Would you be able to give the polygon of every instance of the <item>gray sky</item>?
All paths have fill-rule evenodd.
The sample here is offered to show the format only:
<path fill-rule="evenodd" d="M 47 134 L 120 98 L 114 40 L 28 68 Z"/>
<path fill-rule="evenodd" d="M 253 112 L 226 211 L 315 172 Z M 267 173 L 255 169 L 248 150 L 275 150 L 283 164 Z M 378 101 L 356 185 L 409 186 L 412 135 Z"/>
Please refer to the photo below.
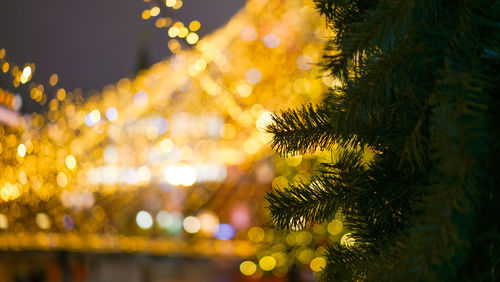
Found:
<path fill-rule="evenodd" d="M 123 77 L 133 75 L 136 69 L 141 38 L 146 38 L 146 45 L 149 45 L 149 65 L 169 55 L 167 44 L 168 38 L 166 29 L 160 30 L 154 27 L 154 20 L 145 21 L 140 18 L 141 12 L 151 5 L 139 0 L 2 0 L 0 7 L 0 48 L 6 48 L 8 59 L 21 67 L 26 62 L 32 62 L 36 64 L 34 79 L 45 84 L 52 73 L 57 73 L 60 79 L 59 86 L 70 90 L 79 87 L 86 91 L 93 89 L 98 89 Z M 226 23 L 244 4 L 245 0 L 184 0 L 184 6 L 178 11 L 168 9 L 169 16 L 187 23 L 192 20 L 199 20 L 202 24 L 201 35 L 209 33 Z M 6 74 L 0 74 L 0 86 L 9 89 L 5 79 Z"/>

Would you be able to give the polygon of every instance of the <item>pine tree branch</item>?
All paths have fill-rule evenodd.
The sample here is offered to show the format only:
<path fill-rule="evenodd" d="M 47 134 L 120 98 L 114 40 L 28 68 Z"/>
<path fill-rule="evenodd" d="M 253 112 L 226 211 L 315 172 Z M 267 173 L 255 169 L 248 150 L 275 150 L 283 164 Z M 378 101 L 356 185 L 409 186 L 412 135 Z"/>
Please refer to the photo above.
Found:
<path fill-rule="evenodd" d="M 342 212 L 344 225 L 356 240 L 355 246 L 348 247 L 337 244 L 329 249 L 325 278 L 331 281 L 360 280 L 364 281 L 451 280 L 496 280 L 499 262 L 500 228 L 490 212 L 500 210 L 497 203 L 500 177 L 495 171 L 500 153 L 499 136 L 500 102 L 495 85 L 500 81 L 500 27 L 499 22 L 500 0 L 461 1 L 316 0 L 318 7 L 328 18 L 328 23 L 336 34 L 329 43 L 324 65 L 342 81 L 342 86 L 327 96 L 319 106 L 285 113 L 275 117 L 275 125 L 268 130 L 276 134 L 273 146 L 281 153 L 304 153 L 319 148 L 330 148 L 334 142 L 347 151 L 356 162 L 341 158 L 335 164 L 323 164 L 312 184 L 296 183 L 283 190 L 276 188 L 268 195 L 273 223 L 282 228 L 288 228 L 309 222 L 330 220 L 338 210 Z M 355 153 L 357 147 L 372 147 L 378 153 L 364 168 Z M 477 218 L 490 219 L 487 223 Z"/>
<path fill-rule="evenodd" d="M 280 190 L 280 187 L 273 187 L 273 190 L 266 197 L 270 205 L 271 217 L 271 223 L 279 228 L 285 229 L 303 226 L 309 222 L 321 222 L 332 219 L 337 210 L 353 208 L 356 204 L 356 198 L 363 193 L 369 188 L 364 180 L 366 179 L 365 173 L 366 173 L 361 161 L 361 154 L 354 152 L 345 152 L 335 164 L 323 164 L 319 172 L 319 177 L 314 178 L 310 184 L 300 183 L 294 183 L 284 189 Z"/>
<path fill-rule="evenodd" d="M 301 154 L 309 152 L 313 152 L 318 149 L 324 150 L 328 150 L 335 141 L 336 137 L 329 122 L 329 117 L 327 112 L 321 107 L 314 108 L 311 104 L 298 110 L 289 110 L 273 115 L 273 122 L 266 128 L 267 132 L 273 134 L 273 138 L 271 142 L 271 147 L 277 151 L 280 155 L 290 154 L 292 155 L 300 153 Z"/>
<path fill-rule="evenodd" d="M 326 257 L 329 262 L 322 273 L 322 277 L 324 281 L 340 281 L 338 282 L 364 280 L 370 268 L 370 257 L 365 247 L 359 245 L 349 246 L 344 246 L 339 243 L 335 243 L 328 247 Z"/>
<path fill-rule="evenodd" d="M 447 83 L 440 85 L 432 116 L 433 156 L 436 170 L 431 180 L 434 184 L 426 188 L 424 195 L 416 210 L 420 216 L 416 218 L 408 232 L 398 238 L 386 260 L 389 267 L 379 273 L 373 273 L 372 281 L 388 275 L 402 279 L 410 272 L 414 272 L 420 280 L 430 280 L 457 279 L 457 274 L 467 258 L 472 246 L 471 236 L 475 228 L 478 207 L 481 203 L 477 196 L 482 189 L 478 184 L 485 176 L 484 161 L 490 153 L 489 149 L 492 142 L 490 135 L 484 134 L 487 130 L 488 95 L 484 95 L 484 89 L 492 89 L 492 85 L 479 74 L 470 70 L 466 73 L 447 73 Z"/>
<path fill-rule="evenodd" d="M 326 67 L 331 70 L 333 75 L 337 77 L 345 77 L 350 67 L 356 69 L 357 62 L 356 58 L 360 53 L 368 52 L 376 55 L 380 55 L 386 52 L 390 52 L 399 41 L 406 40 L 409 33 L 414 26 L 418 26 L 427 21 L 427 17 L 431 17 L 437 15 L 442 8 L 436 1 L 427 0 L 425 1 L 404 1 L 382 0 L 369 4 L 360 4 L 366 9 L 360 9 L 356 14 L 356 20 L 340 27 L 335 30 L 338 34 L 335 37 L 329 44 L 331 46 L 340 46 L 338 54 L 331 56 L 325 56 Z M 336 10 L 342 10 L 349 9 L 344 6 Z M 353 75 L 358 74 L 355 71 Z"/>

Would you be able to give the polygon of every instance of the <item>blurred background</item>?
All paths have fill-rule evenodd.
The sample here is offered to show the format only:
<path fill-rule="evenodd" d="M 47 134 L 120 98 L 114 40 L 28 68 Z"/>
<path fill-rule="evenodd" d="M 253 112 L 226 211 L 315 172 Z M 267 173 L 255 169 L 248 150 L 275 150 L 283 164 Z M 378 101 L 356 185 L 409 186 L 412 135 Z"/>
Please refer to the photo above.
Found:
<path fill-rule="evenodd" d="M 307 103 L 317 103 L 325 90 L 337 83 L 318 66 L 328 34 L 326 25 L 309 0 L 202 1 L 198 0 L 74 1 L 51 0 L 47 1 L 8 1 L 0 12 L 0 281 L 314 281 L 325 263 L 323 245 L 330 241 L 348 238 L 340 220 L 309 226 L 290 226 L 293 232 L 279 231 L 269 227 L 265 196 L 271 186 L 285 189 L 290 181 L 309 182 L 316 161 L 334 158 L 334 151 L 310 156 L 280 157 L 269 148 L 270 137 L 264 130 L 273 112 Z"/>

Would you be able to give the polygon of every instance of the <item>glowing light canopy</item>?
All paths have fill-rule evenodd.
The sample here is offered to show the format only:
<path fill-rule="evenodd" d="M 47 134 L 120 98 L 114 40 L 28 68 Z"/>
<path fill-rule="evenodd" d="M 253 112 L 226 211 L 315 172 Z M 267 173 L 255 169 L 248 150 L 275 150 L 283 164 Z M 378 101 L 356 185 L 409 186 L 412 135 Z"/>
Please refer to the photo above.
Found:
<path fill-rule="evenodd" d="M 93 96 L 84 96 L 81 91 L 58 88 L 59 74 L 48 78 L 49 86 L 29 80 L 36 69 L 33 63 L 21 68 L 7 61 L 6 50 L 0 49 L 1 75 L 12 77 L 13 86 L 26 88 L 23 98 L 32 100 L 47 107 L 47 113 L 31 113 L 24 121 L 25 127 L 0 125 L 0 249 L 69 249 L 79 251 L 111 251 L 217 255 L 242 257 L 240 271 L 247 276 L 262 275 L 262 271 L 285 274 L 294 259 L 286 260 L 284 251 L 287 247 L 301 249 L 299 262 L 315 271 L 322 267 L 321 249 L 312 243 L 313 233 L 339 240 L 345 231 L 335 220 L 306 234 L 300 221 L 290 224 L 301 234 L 290 237 L 266 228 L 264 192 L 273 183 L 285 187 L 291 180 L 308 180 L 306 171 L 313 161 L 307 158 L 279 159 L 269 147 L 270 137 L 265 131 L 273 112 L 320 100 L 324 90 L 337 82 L 325 76 L 318 83 L 317 76 L 323 76 L 311 67 L 321 59 L 324 41 L 328 33 L 312 2 L 302 1 L 252 0 L 221 29 L 201 39 L 197 32 L 204 27 L 196 19 L 188 24 L 163 16 L 161 9 L 179 9 L 184 4 L 179 0 L 167 0 L 161 6 L 154 0 L 140 15 L 156 28 L 164 28 L 170 37 L 165 43 L 174 55 L 131 78 L 125 78 L 106 86 Z M 286 175 L 283 168 L 293 168 L 296 172 Z M 22 232 L 23 237 L 16 238 L 16 232 Z"/>

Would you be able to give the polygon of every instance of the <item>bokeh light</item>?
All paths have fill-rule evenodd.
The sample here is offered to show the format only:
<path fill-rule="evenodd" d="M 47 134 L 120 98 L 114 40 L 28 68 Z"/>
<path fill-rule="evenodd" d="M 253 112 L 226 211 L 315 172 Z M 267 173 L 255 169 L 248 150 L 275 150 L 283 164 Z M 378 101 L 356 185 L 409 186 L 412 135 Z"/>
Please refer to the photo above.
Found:
<path fill-rule="evenodd" d="M 343 225 L 341 221 L 336 219 L 334 220 L 332 220 L 328 225 L 327 229 L 329 233 L 333 235 L 337 235 L 341 233 L 343 229 Z"/>
<path fill-rule="evenodd" d="M 259 69 L 255 68 L 251 68 L 253 69 L 249 69 L 246 74 L 246 79 L 249 83 L 254 84 L 258 83 L 262 78 L 262 74 Z"/>
<path fill-rule="evenodd" d="M 316 272 L 320 272 L 326 265 L 326 260 L 322 257 L 317 257 L 312 260 L 311 259 L 310 266 L 311 270 L 312 270 Z"/>
<path fill-rule="evenodd" d="M 257 37 L 257 32 L 253 26 L 246 26 L 241 30 L 240 35 L 242 39 L 243 40 L 249 42 L 255 40 Z"/>
<path fill-rule="evenodd" d="M 274 257 L 270 256 L 263 256 L 259 261 L 259 265 L 262 269 L 266 271 L 270 271 L 274 269 L 276 265 L 276 260 Z"/>
<path fill-rule="evenodd" d="M 188 233 L 196 233 L 200 231 L 201 226 L 200 222 L 197 218 L 192 216 L 188 216 L 183 220 L 183 224 L 184 230 Z"/>
<path fill-rule="evenodd" d="M 197 216 L 200 222 L 200 229 L 204 234 L 211 235 L 218 234 L 219 226 L 219 221 L 218 217 L 215 213 L 208 211 L 206 211 Z"/>
<path fill-rule="evenodd" d="M 111 107 L 107 109 L 106 114 L 106 118 L 110 121 L 114 121 L 117 117 L 118 113 L 116 109 L 117 108 Z"/>
<path fill-rule="evenodd" d="M 8 219 L 6 215 L 1 213 L 0 214 L 0 229 L 7 229 L 8 227 Z"/>
<path fill-rule="evenodd" d="M 142 210 L 138 212 L 136 216 L 136 222 L 138 226 L 142 229 L 148 229 L 152 227 L 153 225 L 153 219 L 150 213 L 149 213 L 146 211 Z"/>
<path fill-rule="evenodd" d="M 277 34 L 271 33 L 264 37 L 264 43 L 268 48 L 272 48 L 273 49 L 278 47 L 280 43 L 280 39 Z"/>
<path fill-rule="evenodd" d="M 17 149 L 17 154 L 21 157 L 25 157 L 26 153 L 26 146 L 24 144 L 20 144 Z"/>
<path fill-rule="evenodd" d="M 199 21 L 195 20 L 193 21 L 191 21 L 189 25 L 189 29 L 192 31 L 198 31 L 200 29 L 201 25 L 201 23 Z"/>
<path fill-rule="evenodd" d="M 134 96 L 134 103 L 138 106 L 143 107 L 147 105 L 148 101 L 148 94 L 144 91 L 138 91 Z"/>
<path fill-rule="evenodd" d="M 76 168 L 77 162 L 74 156 L 72 155 L 68 155 L 65 159 L 65 163 L 68 169 L 69 168 L 70 170 L 74 170 Z"/>
<path fill-rule="evenodd" d="M 256 272 L 257 268 L 257 267 L 255 263 L 251 261 L 245 261 L 241 263 L 239 267 L 242 274 L 249 276 L 253 275 Z"/>
<path fill-rule="evenodd" d="M 219 224 L 217 230 L 215 234 L 216 238 L 220 239 L 221 240 L 228 240 L 232 239 L 235 235 L 235 231 L 233 226 L 232 225 L 223 223 L 224 224 Z"/>
<path fill-rule="evenodd" d="M 51 223 L 50 219 L 47 214 L 43 213 L 38 213 L 36 216 L 35 220 L 37 225 L 40 229 L 49 229 L 51 225 Z"/>

